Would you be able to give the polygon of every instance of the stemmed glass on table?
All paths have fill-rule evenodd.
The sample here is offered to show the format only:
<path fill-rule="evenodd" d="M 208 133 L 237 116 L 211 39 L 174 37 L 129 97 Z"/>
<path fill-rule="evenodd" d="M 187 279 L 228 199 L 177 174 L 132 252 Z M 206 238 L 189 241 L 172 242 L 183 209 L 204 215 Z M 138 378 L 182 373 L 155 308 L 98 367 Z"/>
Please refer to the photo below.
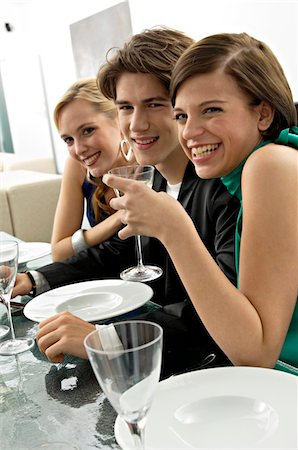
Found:
<path fill-rule="evenodd" d="M 120 276 L 123 280 L 144 282 L 153 280 L 159 278 L 163 272 L 161 268 L 156 266 L 143 264 L 141 238 L 138 234 L 136 237 L 137 262 L 137 266 L 128 268 L 121 272 Z M 134 165 L 130 166 L 124 166 L 111 169 L 108 173 L 124 178 L 136 180 L 145 183 L 148 187 L 152 188 L 154 173 L 154 167 L 149 165 Z M 121 196 L 121 194 L 116 188 L 114 190 L 117 196 Z"/>
<path fill-rule="evenodd" d="M 10 300 L 16 277 L 18 265 L 18 243 L 13 240 L 0 240 L 0 296 L 4 303 L 7 309 L 10 328 L 12 338 L 1 343 L 0 346 L 0 355 L 14 355 L 23 352 L 32 348 L 34 344 L 34 340 L 30 338 L 20 338 L 16 339 L 12 319 L 10 303 Z M 6 328 L 10 329 L 6 326 L 0 326 L 0 337 L 2 327 L 5 327 L 4 335 L 8 334 Z"/>
<path fill-rule="evenodd" d="M 120 322 L 104 326 L 88 335 L 85 339 L 84 344 L 95 375 L 104 393 L 118 414 L 127 424 L 134 442 L 134 448 L 144 449 L 144 429 L 148 412 L 150 408 L 160 375 L 162 352 L 162 328 L 156 323 L 145 321 L 134 320 Z"/>

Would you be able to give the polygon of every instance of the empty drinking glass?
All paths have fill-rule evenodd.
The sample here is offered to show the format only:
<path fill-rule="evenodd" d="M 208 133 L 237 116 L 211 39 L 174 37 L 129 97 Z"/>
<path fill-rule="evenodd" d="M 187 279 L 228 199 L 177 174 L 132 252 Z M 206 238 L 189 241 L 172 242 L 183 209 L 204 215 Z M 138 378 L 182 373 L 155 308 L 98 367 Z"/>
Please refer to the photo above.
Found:
<path fill-rule="evenodd" d="M 162 351 L 162 338 L 163 332 L 161 326 L 152 322 L 135 320 L 137 321 L 124 321 L 105 326 L 89 334 L 85 339 L 84 344 L 94 372 L 103 391 L 116 411 L 126 422 L 132 435 L 135 447 L 139 449 L 144 448 L 144 430 L 147 417 L 160 376 Z"/>

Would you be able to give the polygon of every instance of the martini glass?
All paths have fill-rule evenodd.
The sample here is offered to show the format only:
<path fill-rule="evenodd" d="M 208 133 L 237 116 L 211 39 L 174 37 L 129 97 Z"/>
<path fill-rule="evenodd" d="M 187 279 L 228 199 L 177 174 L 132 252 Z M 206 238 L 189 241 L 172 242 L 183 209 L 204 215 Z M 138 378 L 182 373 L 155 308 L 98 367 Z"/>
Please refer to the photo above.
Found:
<path fill-rule="evenodd" d="M 147 282 L 159 278 L 163 272 L 160 267 L 151 265 L 144 265 L 142 251 L 141 238 L 138 234 L 136 237 L 135 235 L 136 243 L 137 261 L 137 265 L 126 269 L 120 273 L 120 278 L 129 281 Z M 131 166 L 124 166 L 111 169 L 108 173 L 124 178 L 136 180 L 145 184 L 152 189 L 154 174 L 154 167 L 149 165 L 133 165 Z M 123 194 L 116 189 L 114 189 L 117 196 L 119 197 Z"/>
<path fill-rule="evenodd" d="M 0 240 L 0 296 L 7 309 L 10 328 L 12 338 L 4 341 L 0 344 L 0 355 L 14 355 L 30 349 L 34 346 L 34 339 L 28 338 L 16 339 L 12 319 L 10 301 L 11 296 L 16 277 L 18 264 L 18 243 L 13 240 Z"/>

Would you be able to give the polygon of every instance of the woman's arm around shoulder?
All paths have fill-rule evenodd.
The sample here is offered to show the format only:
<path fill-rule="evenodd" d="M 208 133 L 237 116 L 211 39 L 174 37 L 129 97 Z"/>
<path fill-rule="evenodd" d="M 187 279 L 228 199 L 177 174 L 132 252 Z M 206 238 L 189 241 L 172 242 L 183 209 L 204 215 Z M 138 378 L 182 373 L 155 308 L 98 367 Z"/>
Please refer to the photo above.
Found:
<path fill-rule="evenodd" d="M 73 255 L 73 250 L 71 242 L 71 235 L 81 227 L 84 209 L 84 200 L 82 190 L 82 184 L 86 174 L 85 170 L 79 162 L 70 157 L 68 157 L 65 164 L 62 181 L 60 193 L 57 205 L 55 216 L 51 243 L 52 247 L 52 256 L 54 261 L 62 260 Z"/>
<path fill-rule="evenodd" d="M 55 216 L 52 238 L 52 255 L 54 261 L 60 261 L 65 259 L 74 255 L 74 250 L 72 244 L 72 236 L 77 230 L 81 228 L 84 211 L 84 198 L 82 190 L 82 186 L 86 172 L 79 162 L 69 157 L 66 163 L 63 175 L 62 185 Z M 90 247 L 97 245 L 113 236 L 119 229 L 122 225 L 121 218 L 121 212 L 116 212 L 89 229 L 84 231 L 84 239 L 87 246 Z"/>

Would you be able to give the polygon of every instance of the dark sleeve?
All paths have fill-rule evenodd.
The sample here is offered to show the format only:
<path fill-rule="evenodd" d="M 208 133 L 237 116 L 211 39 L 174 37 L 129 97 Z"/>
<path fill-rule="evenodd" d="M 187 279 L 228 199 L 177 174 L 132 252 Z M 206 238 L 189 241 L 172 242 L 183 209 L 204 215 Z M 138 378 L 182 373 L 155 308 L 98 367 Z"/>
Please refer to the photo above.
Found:
<path fill-rule="evenodd" d="M 77 255 L 60 262 L 53 263 L 38 269 L 38 270 L 47 280 L 52 288 L 72 283 L 85 281 L 94 279 L 113 278 L 118 278 L 121 271 L 131 265 L 135 264 L 136 260 L 135 251 L 135 239 L 131 238 L 124 240 L 119 239 L 115 234 L 111 239 L 104 242 L 97 246 L 88 249 L 81 252 Z"/>
<path fill-rule="evenodd" d="M 231 196 L 223 184 L 220 179 L 214 179 L 204 180 L 197 178 L 195 185 L 193 188 L 193 194 L 187 206 L 187 212 L 191 217 L 198 232 L 204 244 L 213 258 L 224 273 L 234 285 L 237 285 L 237 281 L 235 262 L 235 234 L 236 222 L 240 205 L 239 199 Z"/>
<path fill-rule="evenodd" d="M 240 207 L 240 203 L 238 199 L 230 195 L 226 188 L 220 180 L 218 180 L 218 188 L 213 192 L 210 200 L 207 204 L 210 219 L 213 223 L 215 232 L 214 241 L 214 245 L 215 259 L 220 268 L 235 286 L 237 285 L 237 278 L 235 262 L 235 235 L 236 223 Z"/>
<path fill-rule="evenodd" d="M 126 268 L 136 264 L 135 241 L 134 237 L 125 240 L 121 240 L 116 233 L 113 237 L 97 246 L 93 247 L 81 252 L 77 255 L 60 262 L 53 263 L 38 269 L 38 270 L 47 280 L 51 288 L 73 283 L 96 279 L 113 278 L 118 278 L 121 271 Z M 84 181 L 83 188 L 84 197 L 91 199 L 93 191 L 93 186 Z M 156 170 L 154 183 L 160 185 L 163 179 L 157 170 Z M 91 202 L 88 206 L 91 208 Z"/>

